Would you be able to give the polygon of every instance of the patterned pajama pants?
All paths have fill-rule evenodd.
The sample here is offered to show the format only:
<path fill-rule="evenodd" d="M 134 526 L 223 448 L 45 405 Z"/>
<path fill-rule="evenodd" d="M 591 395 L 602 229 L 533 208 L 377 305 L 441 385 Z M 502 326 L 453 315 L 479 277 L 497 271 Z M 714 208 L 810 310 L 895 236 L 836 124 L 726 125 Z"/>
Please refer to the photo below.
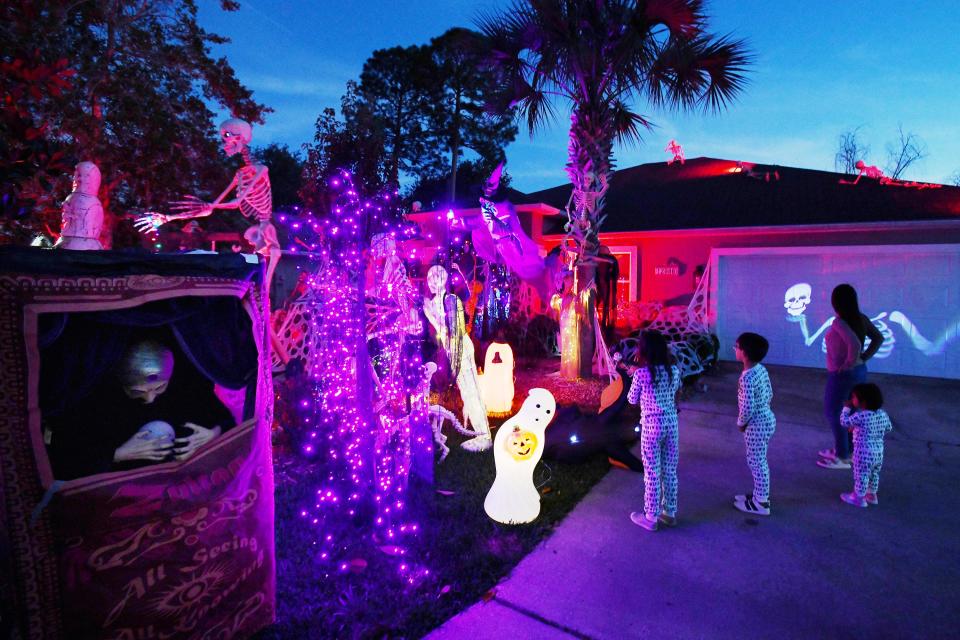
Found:
<path fill-rule="evenodd" d="M 855 446 L 852 463 L 854 476 L 855 492 L 857 496 L 862 497 L 868 493 L 876 494 L 878 490 L 880 472 L 883 460 L 883 448 L 882 443 L 878 445 Z"/>
<path fill-rule="evenodd" d="M 678 436 L 678 421 L 676 417 L 652 416 L 645 416 L 642 423 L 641 440 L 644 474 L 645 493 L 644 497 L 645 513 L 651 518 L 655 518 L 663 511 L 672 517 L 677 514 L 678 486 L 677 471 L 679 455 Z"/>
<path fill-rule="evenodd" d="M 753 417 L 743 434 L 746 447 L 746 453 L 747 463 L 753 477 L 753 498 L 761 503 L 769 500 L 770 483 L 769 468 L 767 459 L 768 443 L 775 430 L 776 422 L 772 414 L 768 416 Z"/>

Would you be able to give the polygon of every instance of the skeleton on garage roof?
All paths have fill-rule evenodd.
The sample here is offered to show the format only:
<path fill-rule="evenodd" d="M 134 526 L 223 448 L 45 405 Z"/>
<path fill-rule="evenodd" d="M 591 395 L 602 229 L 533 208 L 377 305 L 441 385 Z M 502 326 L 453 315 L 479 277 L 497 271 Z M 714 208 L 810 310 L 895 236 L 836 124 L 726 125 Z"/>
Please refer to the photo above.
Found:
<path fill-rule="evenodd" d="M 272 200 L 271 187 L 267 166 L 253 163 L 249 147 L 252 137 L 252 129 L 250 123 L 237 119 L 228 119 L 219 126 L 224 152 L 229 156 L 241 153 L 244 163 L 227 188 L 210 204 L 190 194 L 183 200 L 172 203 L 172 207 L 178 213 L 166 214 L 150 212 L 138 218 L 134 225 L 142 232 L 147 232 L 173 220 L 190 219 L 209 216 L 217 209 L 237 209 L 246 218 L 254 223 L 244 234 L 245 239 L 253 245 L 257 253 L 263 255 L 267 261 L 267 275 L 264 289 L 268 292 L 281 252 L 276 231 L 272 223 Z M 227 201 L 227 196 L 236 189 L 235 199 Z"/>

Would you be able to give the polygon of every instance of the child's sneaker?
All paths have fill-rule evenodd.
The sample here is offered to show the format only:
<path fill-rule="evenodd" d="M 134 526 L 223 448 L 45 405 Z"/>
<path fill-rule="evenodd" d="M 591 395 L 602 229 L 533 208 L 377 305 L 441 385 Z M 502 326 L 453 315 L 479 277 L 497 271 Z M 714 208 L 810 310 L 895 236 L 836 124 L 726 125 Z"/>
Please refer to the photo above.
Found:
<path fill-rule="evenodd" d="M 734 507 L 743 512 L 755 515 L 762 515 L 769 516 L 771 512 L 771 506 L 769 501 L 763 502 L 754 499 L 752 495 L 743 496 L 739 495 L 735 496 Z"/>
<path fill-rule="evenodd" d="M 868 492 L 865 496 L 865 501 L 870 505 L 877 505 L 879 504 L 877 495 L 874 493 L 870 493 Z"/>
<path fill-rule="evenodd" d="M 676 517 L 663 512 L 658 518 L 658 523 L 670 527 L 676 526 Z"/>
<path fill-rule="evenodd" d="M 852 492 L 848 493 L 844 493 L 840 496 L 843 501 L 851 505 L 862 508 L 866 508 L 868 505 L 866 499 L 862 497 L 858 496 L 855 493 Z"/>
<path fill-rule="evenodd" d="M 648 519 L 643 512 L 632 512 L 629 517 L 633 523 L 649 531 L 656 531 L 658 527 L 658 520 L 654 519 L 655 520 Z"/>
<path fill-rule="evenodd" d="M 837 458 L 831 459 L 821 459 L 817 461 L 817 465 L 826 469 L 832 469 L 847 470 L 851 469 L 851 464 L 848 460 L 844 460 Z"/>
<path fill-rule="evenodd" d="M 831 448 L 826 449 L 818 451 L 818 457 L 826 459 L 836 459 L 837 457 L 835 449 Z"/>

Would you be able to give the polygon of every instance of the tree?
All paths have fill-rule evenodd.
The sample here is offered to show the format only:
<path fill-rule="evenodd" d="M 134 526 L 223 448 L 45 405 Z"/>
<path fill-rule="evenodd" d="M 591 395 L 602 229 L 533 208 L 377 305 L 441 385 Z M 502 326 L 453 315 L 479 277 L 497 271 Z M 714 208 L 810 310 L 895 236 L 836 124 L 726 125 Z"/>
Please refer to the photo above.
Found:
<path fill-rule="evenodd" d="M 960 187 L 960 170 L 956 170 L 948 179 L 946 183 L 951 185 Z"/>
<path fill-rule="evenodd" d="M 909 167 L 919 160 L 927 156 L 927 147 L 925 142 L 915 134 L 911 132 L 905 134 L 901 123 L 898 127 L 898 139 L 887 143 L 886 147 L 887 155 L 887 163 L 885 168 L 889 176 L 894 179 L 899 179 Z"/>
<path fill-rule="evenodd" d="M 604 195 L 613 175 L 613 142 L 639 143 L 642 130 L 651 126 L 647 119 L 629 108 L 632 100 L 640 97 L 657 108 L 720 110 L 741 92 L 752 57 L 743 41 L 709 35 L 701 0 L 516 0 L 506 12 L 481 19 L 478 26 L 489 42 L 488 63 L 501 74 L 500 110 L 516 105 L 532 133 L 555 115 L 554 102 L 560 99 L 572 108 L 566 171 L 573 186 L 566 245 L 577 253 L 577 288 L 591 281 L 595 268 L 594 256 L 599 252 L 598 232 L 603 219 Z M 590 376 L 593 338 L 592 327 L 579 331 L 581 348 L 564 356 L 560 369 L 566 377 Z M 583 328 L 592 325 L 593 306 L 589 303 L 570 316 Z M 587 299 L 576 290 L 570 301 Z"/>
<path fill-rule="evenodd" d="M 495 163 L 479 158 L 475 160 L 466 160 L 457 166 L 457 180 L 462 185 L 469 185 L 465 188 L 461 187 L 457 200 L 450 201 L 452 177 L 450 172 L 436 176 L 427 175 L 421 176 L 405 196 L 406 202 L 420 201 L 425 210 L 435 210 L 446 203 L 456 206 L 477 207 L 479 198 L 482 194 L 482 186 L 496 167 Z M 504 171 L 500 179 L 500 188 L 508 188 L 512 180 L 508 172 Z"/>
<path fill-rule="evenodd" d="M 291 152 L 287 146 L 274 143 L 254 150 L 253 155 L 257 161 L 268 167 L 271 185 L 273 208 L 287 208 L 300 203 L 299 191 L 302 185 L 304 162 L 298 154 Z"/>
<path fill-rule="evenodd" d="M 303 170 L 302 187 L 300 195 L 305 207 L 321 215 L 329 211 L 332 192 L 327 181 L 344 168 L 353 174 L 353 182 L 364 194 L 377 194 L 385 189 L 387 157 L 384 151 L 383 141 L 385 134 L 367 102 L 363 100 L 356 82 L 349 80 L 346 92 L 341 100 L 342 119 L 338 119 L 336 110 L 328 107 L 317 118 L 313 145 L 303 145 L 306 156 Z"/>
<path fill-rule="evenodd" d="M 461 28 L 455 28 L 432 40 L 429 47 L 434 68 L 431 90 L 430 135 L 437 142 L 427 145 L 433 156 L 431 166 L 433 177 L 448 176 L 448 195 L 450 203 L 457 200 L 458 165 L 464 148 L 472 150 L 483 160 L 479 163 L 492 169 L 504 158 L 504 148 L 516 138 L 517 128 L 513 123 L 514 109 L 509 109 L 502 113 L 491 113 L 486 107 L 487 100 L 496 89 L 496 76 L 483 63 L 483 44 L 481 34 Z"/>
<path fill-rule="evenodd" d="M 427 152 L 428 117 L 432 95 L 430 89 L 431 67 L 430 52 L 426 46 L 411 46 L 406 48 L 398 47 L 375 51 L 365 63 L 361 74 L 359 89 L 363 101 L 382 131 L 384 151 L 387 157 L 387 181 L 394 189 L 400 186 L 400 172 L 413 172 Z"/>
<path fill-rule="evenodd" d="M 869 146 L 861 141 L 859 136 L 862 125 L 842 133 L 841 133 L 838 139 L 838 146 L 834 161 L 836 171 L 848 174 L 854 174 L 858 172 L 856 165 L 857 161 L 865 161 L 869 152 Z"/>
<path fill-rule="evenodd" d="M 73 73 L 68 85 L 55 92 L 29 92 L 23 108 L 35 123 L 44 123 L 42 138 L 69 161 L 90 160 L 99 165 L 103 178 L 100 195 L 109 222 L 120 210 L 157 207 L 186 193 L 210 194 L 227 180 L 228 169 L 219 155 L 213 117 L 206 100 L 213 101 L 252 123 L 259 123 L 268 109 L 253 100 L 251 92 L 240 83 L 228 61 L 211 57 L 210 46 L 227 40 L 204 30 L 197 24 L 197 8 L 193 0 L 95 0 L 80 3 L 67 0 L 14 0 L 3 4 L 0 25 L 3 64 L 56 65 L 63 61 Z M 33 211 L 55 220 L 57 203 L 69 192 L 70 173 L 51 175 L 51 188 L 45 193 L 31 192 L 30 179 L 22 181 L 21 197 L 34 200 Z M 29 141 L 8 129 L 4 118 L 0 137 L 13 139 L 4 151 L 3 165 L 17 161 Z M 221 0 L 224 11 L 239 8 L 232 0 Z"/>

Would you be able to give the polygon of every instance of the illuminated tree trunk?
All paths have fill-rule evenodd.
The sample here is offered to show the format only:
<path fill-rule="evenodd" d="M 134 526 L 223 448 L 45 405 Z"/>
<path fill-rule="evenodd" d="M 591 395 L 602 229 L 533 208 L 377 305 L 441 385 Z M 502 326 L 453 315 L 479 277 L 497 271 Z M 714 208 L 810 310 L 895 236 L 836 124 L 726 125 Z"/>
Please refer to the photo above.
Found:
<path fill-rule="evenodd" d="M 568 221 L 564 241 L 565 249 L 576 253 L 574 287 L 571 295 L 565 295 L 562 301 L 560 320 L 561 352 L 561 376 L 567 379 L 588 378 L 592 376 L 592 361 L 596 346 L 594 327 L 594 316 L 596 312 L 596 256 L 599 249 L 598 231 L 603 219 L 601 213 L 605 203 L 605 193 L 612 174 L 611 166 L 613 133 L 611 124 L 603 117 L 603 109 L 585 105 L 575 109 L 571 117 L 566 171 L 574 188 L 567 206 Z"/>

